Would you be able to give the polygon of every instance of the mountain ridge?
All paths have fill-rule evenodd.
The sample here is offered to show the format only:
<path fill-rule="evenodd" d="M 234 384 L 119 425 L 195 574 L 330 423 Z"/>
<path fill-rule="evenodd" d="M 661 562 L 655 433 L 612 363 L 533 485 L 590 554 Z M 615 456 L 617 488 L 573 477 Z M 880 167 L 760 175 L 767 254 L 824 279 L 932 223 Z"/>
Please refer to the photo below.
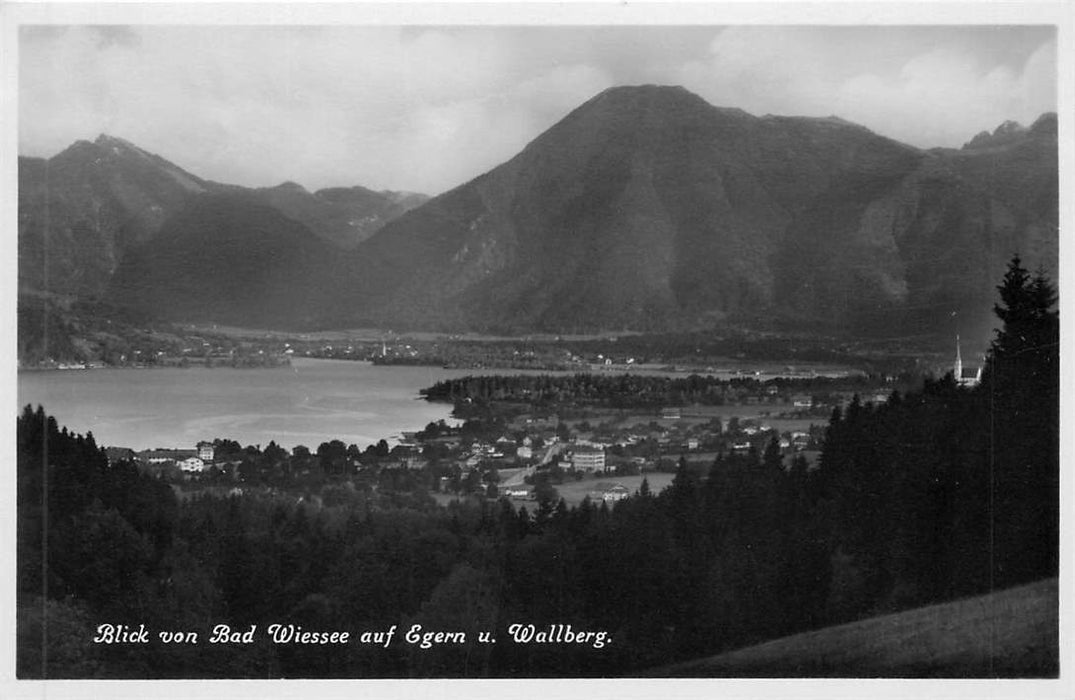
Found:
<path fill-rule="evenodd" d="M 1048 194 L 1056 191 L 1054 145 L 1026 146 L 1041 133 L 1027 129 L 993 155 L 992 176 L 979 152 L 925 151 L 884 137 L 838 118 L 756 117 L 736 108 L 718 108 L 677 86 L 611 87 L 582 104 L 503 164 L 434 199 L 386 227 L 362 246 L 368 255 L 382 263 L 356 295 L 370 322 L 431 326 L 561 331 L 576 328 L 625 328 L 655 330 L 734 320 L 745 322 L 825 323 L 833 328 L 883 328 L 911 307 L 932 307 L 935 317 L 990 307 L 993 282 L 1007 257 L 1024 243 L 1048 266 L 1056 269 L 1046 232 L 1056 213 Z M 945 280 L 945 270 L 929 262 L 939 257 L 968 277 L 952 285 L 930 284 L 930 276 Z M 944 245 L 948 235 L 967 245 L 975 271 Z M 1046 194 L 1028 197 L 1027 188 L 1039 185 Z"/>
<path fill-rule="evenodd" d="M 262 230 L 268 243 L 283 245 L 299 233 L 325 243 L 333 255 L 311 254 L 323 268 L 301 273 L 331 280 L 331 291 L 315 279 L 294 278 L 295 297 L 318 307 L 304 309 L 280 296 L 283 309 L 275 322 L 447 330 L 565 331 L 602 329 L 655 331 L 697 329 L 728 323 L 757 328 L 786 327 L 866 334 L 909 328 L 934 332 L 956 315 L 985 324 L 995 281 L 1012 252 L 1055 272 L 1057 241 L 1056 115 L 1044 114 L 1029 127 L 1006 124 L 958 149 L 918 149 L 837 117 L 754 116 L 736 107 L 716 107 L 679 86 L 611 87 L 579 105 L 504 163 L 434 198 L 348 186 L 311 191 L 294 182 L 253 189 L 203 180 L 125 141 L 102 135 L 97 142 L 77 142 L 56 157 L 70 189 L 49 196 L 50 214 L 62 214 L 49 251 L 67 251 L 44 278 L 73 294 L 107 294 L 118 303 L 131 303 L 129 285 L 110 282 L 129 251 L 178 277 L 184 273 L 147 248 L 179 249 L 154 237 L 168 220 L 193 225 L 223 213 L 239 219 L 244 206 L 268 205 L 279 217 L 253 212 L 239 230 Z M 20 287 L 41 288 L 44 256 L 32 243 L 40 233 L 41 180 L 56 164 L 20 157 Z M 158 165 L 147 192 L 131 187 L 131 176 L 94 178 L 88 154 L 108 162 L 126 153 L 134 163 Z M 242 324 L 241 312 L 200 294 L 193 310 L 213 309 Z M 163 294 L 142 310 L 175 316 Z M 166 228 L 179 242 L 199 239 L 181 226 Z M 149 204 L 141 220 L 124 207 L 125 200 Z M 177 283 L 168 294 L 192 294 Z"/>
<path fill-rule="evenodd" d="M 19 237 L 19 288 L 74 297 L 100 298 L 108 294 L 110 281 L 129 250 L 151 244 L 171 217 L 177 216 L 200 195 L 238 196 L 241 201 L 251 201 L 251 197 L 277 209 L 331 245 L 347 250 L 354 247 L 386 222 L 425 200 L 423 194 L 387 192 L 378 193 L 360 188 L 369 196 L 327 199 L 289 182 L 270 188 L 253 189 L 206 180 L 122 138 L 101 133 L 95 140 L 79 140 L 49 158 L 18 157 Z"/>

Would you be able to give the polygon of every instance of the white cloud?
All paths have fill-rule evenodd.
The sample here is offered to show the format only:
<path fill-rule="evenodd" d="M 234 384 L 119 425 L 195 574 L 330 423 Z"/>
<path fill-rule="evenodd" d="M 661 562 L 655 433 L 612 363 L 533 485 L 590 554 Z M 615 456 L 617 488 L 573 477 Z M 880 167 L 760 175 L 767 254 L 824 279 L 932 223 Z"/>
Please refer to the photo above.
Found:
<path fill-rule="evenodd" d="M 23 152 L 49 156 L 77 139 L 108 132 L 152 149 L 203 176 L 225 181 L 269 185 L 290 178 L 312 187 L 345 184 L 436 192 L 462 182 L 510 157 L 536 134 L 611 81 L 600 70 L 584 65 L 556 65 L 542 72 L 519 65 L 509 36 L 490 32 L 455 35 L 435 28 L 407 34 L 396 28 L 360 29 L 199 28 L 153 27 L 136 29 L 138 40 L 101 46 L 96 30 L 74 27 L 61 34 L 30 38 L 23 54 L 20 139 Z"/>
<path fill-rule="evenodd" d="M 965 42 L 940 47 L 909 44 L 893 33 L 875 30 L 874 45 L 863 41 L 865 32 L 856 36 L 826 28 L 738 27 L 722 31 L 710 46 L 708 58 L 684 64 L 679 73 L 685 84 L 716 104 L 739 107 L 756 114 L 768 113 L 825 116 L 833 114 L 862 124 L 884 135 L 922 147 L 962 145 L 980 130 L 992 129 L 1009 118 L 1029 123 L 1043 112 L 1055 110 L 1055 40 L 1041 45 L 1021 66 L 989 61 L 989 51 L 972 51 Z"/>
<path fill-rule="evenodd" d="M 207 178 L 247 185 L 272 185 L 289 178 L 312 188 L 352 184 L 435 193 L 461 183 L 506 160 L 576 106 L 609 85 L 645 82 L 680 83 L 717 105 L 740 107 L 754 113 L 839 115 L 917 145 L 956 145 L 1006 119 L 1030 120 L 1055 105 L 1055 45 L 1034 37 L 1008 42 L 1017 49 L 1033 39 L 1038 51 L 1024 51 L 1021 61 L 991 60 L 986 42 L 965 32 L 809 27 L 654 28 L 216 27 L 147 26 L 124 29 L 73 28 L 24 31 L 20 36 L 20 150 L 48 157 L 78 139 L 105 132 L 128 139 Z"/>

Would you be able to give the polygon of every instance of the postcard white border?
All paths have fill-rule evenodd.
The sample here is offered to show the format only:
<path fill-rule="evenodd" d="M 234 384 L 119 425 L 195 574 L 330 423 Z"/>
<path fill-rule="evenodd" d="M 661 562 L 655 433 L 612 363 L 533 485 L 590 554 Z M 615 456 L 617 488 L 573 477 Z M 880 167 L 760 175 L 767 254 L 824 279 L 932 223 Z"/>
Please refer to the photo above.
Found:
<path fill-rule="evenodd" d="M 2 379 L 11 408 L 16 406 L 15 298 L 17 247 L 17 74 L 18 26 L 24 24 L 195 24 L 524 25 L 686 25 L 690 24 L 969 25 L 1048 24 L 1057 26 L 1060 169 L 1060 268 L 1061 318 L 1065 319 L 1073 277 L 1067 233 L 1075 222 L 1075 50 L 1075 3 L 1059 0 L 1048 2 L 779 2 L 595 2 L 289 3 L 27 2 L 0 2 L 0 262 L 4 283 L 0 308 L 0 366 L 8 368 Z M 14 698 L 143 698 L 148 696 L 224 698 L 467 698 L 472 700 L 514 698 L 637 698 L 659 696 L 702 698 L 792 697 L 797 698 L 1075 698 L 1072 598 L 1072 534 L 1073 478 L 1068 468 L 1073 454 L 1072 402 L 1075 380 L 1070 358 L 1072 336 L 1067 321 L 1061 323 L 1061 603 L 1061 679 L 1054 681 L 965 680 L 733 680 L 711 679 L 520 680 L 176 681 L 14 681 L 15 519 L 14 420 L 0 434 L 4 487 L 0 489 L 0 522 L 4 523 L 0 567 L 5 574 L 0 585 L 0 696 Z"/>

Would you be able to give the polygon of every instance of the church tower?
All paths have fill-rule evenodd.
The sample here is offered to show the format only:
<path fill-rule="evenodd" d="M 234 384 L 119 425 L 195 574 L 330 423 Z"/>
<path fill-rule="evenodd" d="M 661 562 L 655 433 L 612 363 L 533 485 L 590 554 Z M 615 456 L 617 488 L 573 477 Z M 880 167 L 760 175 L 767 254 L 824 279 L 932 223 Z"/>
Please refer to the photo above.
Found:
<path fill-rule="evenodd" d="M 960 338 L 957 332 L 956 337 L 956 357 L 953 371 L 953 375 L 957 383 L 961 383 L 963 369 L 960 346 Z"/>
<path fill-rule="evenodd" d="M 964 368 L 961 356 L 960 339 L 958 333 L 956 336 L 956 356 L 953 371 L 953 375 L 957 385 L 969 387 L 975 386 L 981 382 L 982 367 L 970 368 Z"/>

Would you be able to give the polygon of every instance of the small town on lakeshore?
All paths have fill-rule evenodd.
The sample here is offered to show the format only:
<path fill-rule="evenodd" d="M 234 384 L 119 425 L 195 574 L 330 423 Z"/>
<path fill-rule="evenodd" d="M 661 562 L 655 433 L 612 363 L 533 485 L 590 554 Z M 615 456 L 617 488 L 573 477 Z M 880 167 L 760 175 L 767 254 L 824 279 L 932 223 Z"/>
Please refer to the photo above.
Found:
<path fill-rule="evenodd" d="M 910 385 L 894 376 L 870 377 L 862 372 L 836 368 L 731 370 L 690 373 L 686 367 L 646 367 L 630 358 L 615 365 L 600 353 L 593 362 L 568 354 L 580 373 L 554 375 L 482 376 L 451 380 L 421 391 L 428 401 L 450 401 L 454 408 L 451 424 L 443 420 L 363 446 L 330 440 L 315 446 L 243 445 L 221 436 L 191 446 L 137 450 L 116 445 L 105 448 L 110 461 L 130 460 L 143 472 L 171 484 L 182 498 L 199 493 L 262 494 L 322 505 L 326 489 L 341 487 L 375 493 L 379 487 L 425 493 L 443 505 L 459 497 L 495 500 L 503 496 L 515 501 L 563 500 L 572 507 L 588 497 L 592 502 L 615 502 L 645 487 L 658 492 L 668 485 L 682 462 L 702 477 L 719 454 L 763 454 L 768 448 L 814 469 L 832 409 L 845 410 L 852 401 L 880 405 Z M 391 348 L 384 344 L 373 362 L 386 365 L 402 358 L 411 363 L 419 356 L 408 343 Z M 278 361 L 287 364 L 294 351 L 288 342 Z M 978 380 L 972 369 L 960 383 L 971 386 Z M 578 384 L 596 384 L 596 391 L 581 395 Z M 540 397 L 535 385 L 556 387 Z M 615 385 L 631 384 L 626 394 Z"/>

